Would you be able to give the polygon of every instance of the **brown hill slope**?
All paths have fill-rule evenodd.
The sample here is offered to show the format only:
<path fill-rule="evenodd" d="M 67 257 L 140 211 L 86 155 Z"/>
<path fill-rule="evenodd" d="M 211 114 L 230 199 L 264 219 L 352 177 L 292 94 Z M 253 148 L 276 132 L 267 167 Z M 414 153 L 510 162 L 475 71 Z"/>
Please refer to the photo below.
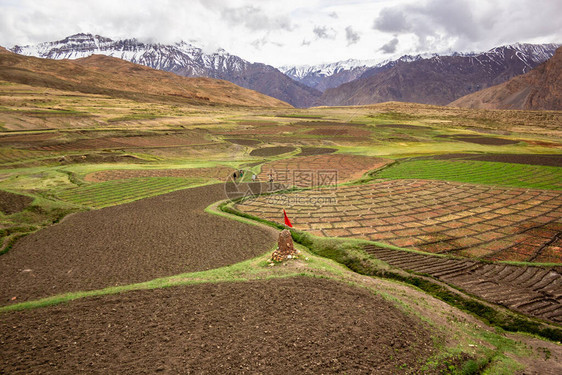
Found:
<path fill-rule="evenodd" d="M 98 55 L 72 61 L 43 59 L 14 54 L 3 48 L 0 51 L 0 80 L 36 86 L 88 93 L 100 94 L 142 101 L 173 102 L 189 104 L 213 104 L 274 107 L 291 107 L 289 104 L 249 89 L 245 89 L 226 81 L 207 78 L 189 78 L 131 63 L 120 59 Z"/>
<path fill-rule="evenodd" d="M 556 50 L 555 56 L 526 74 L 515 77 L 508 81 L 503 83 L 465 96 L 450 103 L 449 106 L 472 108 L 497 109 L 553 110 L 562 110 L 562 46 Z"/>

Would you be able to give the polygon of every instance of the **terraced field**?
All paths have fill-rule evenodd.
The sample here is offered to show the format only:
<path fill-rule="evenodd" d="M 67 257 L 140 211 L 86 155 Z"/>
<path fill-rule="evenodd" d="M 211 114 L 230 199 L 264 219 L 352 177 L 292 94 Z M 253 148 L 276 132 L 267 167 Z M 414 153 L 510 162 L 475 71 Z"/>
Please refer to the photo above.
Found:
<path fill-rule="evenodd" d="M 0 164 L 4 164 L 20 162 L 22 161 L 36 159 L 52 156 L 52 153 L 37 151 L 32 151 L 15 149 L 7 148 L 0 148 Z"/>
<path fill-rule="evenodd" d="M 100 208 L 134 201 L 139 199 L 166 193 L 196 185 L 202 184 L 205 180 L 196 178 L 162 177 L 143 177 L 124 180 L 108 181 L 91 185 L 75 187 L 61 191 L 56 195 L 59 199 L 76 204 L 96 208 Z"/>
<path fill-rule="evenodd" d="M 336 189 L 318 189 L 254 198 L 237 204 L 238 210 L 275 222 L 283 223 L 282 209 L 285 209 L 295 227 L 319 236 L 336 237 L 351 237 L 383 242 L 400 247 L 408 247 L 432 253 L 445 253 L 487 259 L 562 263 L 562 249 L 559 245 L 562 228 L 562 191 L 557 191 L 510 188 L 429 180 L 389 180 L 376 183 L 351 186 L 340 186 Z"/>
<path fill-rule="evenodd" d="M 209 143 L 203 136 L 197 134 L 193 134 L 188 136 L 167 135 L 149 136 L 115 137 L 108 137 L 89 139 L 81 139 L 70 142 L 31 147 L 31 150 L 64 152 L 69 151 L 108 149 L 137 148 L 144 148 L 157 147 L 155 148 L 188 146 L 196 144 Z"/>
<path fill-rule="evenodd" d="M 276 183 L 282 184 L 287 186 L 310 187 L 314 187 L 324 185 L 330 185 L 330 186 L 360 178 L 367 172 L 374 169 L 380 168 L 392 161 L 387 159 L 356 155 L 338 154 L 322 154 L 318 155 L 305 156 L 279 160 L 267 163 L 262 166 L 259 176 L 261 180 L 268 180 L 271 175 Z"/>
<path fill-rule="evenodd" d="M 94 172 L 86 175 L 84 179 L 91 182 L 98 182 L 137 178 L 160 177 L 202 178 L 225 180 L 231 175 L 234 169 L 227 167 L 211 167 L 207 168 L 193 168 L 171 169 L 133 169 L 119 170 L 117 169 Z"/>
<path fill-rule="evenodd" d="M 520 266 L 504 264 L 492 264 L 472 260 L 454 259 L 390 249 L 386 249 L 369 244 L 365 249 L 368 253 L 396 267 L 422 274 L 426 274 L 462 289 L 467 292 L 491 302 L 499 304 L 531 316 L 547 320 L 556 323 L 562 323 L 562 265 L 557 268 Z"/>

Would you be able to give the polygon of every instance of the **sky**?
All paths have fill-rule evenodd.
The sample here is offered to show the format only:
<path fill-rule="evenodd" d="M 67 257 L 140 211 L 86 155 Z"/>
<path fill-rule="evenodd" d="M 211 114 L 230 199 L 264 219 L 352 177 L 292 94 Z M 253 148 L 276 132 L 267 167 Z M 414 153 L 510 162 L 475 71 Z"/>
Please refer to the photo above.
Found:
<path fill-rule="evenodd" d="M 316 64 L 352 59 L 385 60 L 408 54 L 484 51 L 497 46 L 518 42 L 527 43 L 562 43 L 562 0 L 310 0 L 162 0 L 0 0 L 0 45 L 6 47 L 58 40 L 80 32 L 100 35 L 114 39 L 135 38 L 145 42 L 172 43 L 182 41 L 190 42 L 210 53 L 222 48 L 249 61 L 266 63 L 274 66 Z"/>

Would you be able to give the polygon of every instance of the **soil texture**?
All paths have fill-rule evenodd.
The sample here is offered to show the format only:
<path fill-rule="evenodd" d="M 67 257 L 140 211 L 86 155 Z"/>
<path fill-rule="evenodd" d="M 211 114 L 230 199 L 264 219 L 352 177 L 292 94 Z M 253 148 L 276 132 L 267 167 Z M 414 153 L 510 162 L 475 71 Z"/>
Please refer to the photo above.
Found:
<path fill-rule="evenodd" d="M 8 215 L 19 212 L 23 211 L 27 207 L 33 202 L 33 198 L 26 196 L 12 193 L 6 191 L 0 190 L 0 211 Z"/>
<path fill-rule="evenodd" d="M 294 151 L 296 149 L 293 147 L 287 147 L 280 146 L 276 147 L 265 147 L 252 150 L 250 153 L 251 156 L 258 156 L 263 157 L 280 155 Z"/>
<path fill-rule="evenodd" d="M 419 374 L 424 361 L 432 355 L 433 343 L 430 331 L 417 319 L 403 313 L 384 299 L 365 290 L 329 280 L 299 277 L 294 278 L 234 283 L 205 284 L 135 292 L 76 301 L 65 305 L 3 314 L 0 323 L 2 349 L 0 353 L 3 370 L 9 373 L 100 373 L 247 374 Z"/>
<path fill-rule="evenodd" d="M 218 184 L 179 191 L 126 204 L 72 215 L 57 224 L 20 239 L 9 252 L 0 257 L 0 303 L 4 305 L 74 291 L 99 289 L 110 286 L 134 283 L 191 271 L 200 271 L 229 265 L 265 253 L 273 247 L 277 238 L 275 231 L 259 228 L 203 212 L 204 208 L 214 202 L 227 198 L 222 184 Z"/>
<path fill-rule="evenodd" d="M 295 156 L 304 156 L 319 155 L 335 153 L 338 149 L 332 148 L 312 147 L 301 147 L 301 152 Z"/>

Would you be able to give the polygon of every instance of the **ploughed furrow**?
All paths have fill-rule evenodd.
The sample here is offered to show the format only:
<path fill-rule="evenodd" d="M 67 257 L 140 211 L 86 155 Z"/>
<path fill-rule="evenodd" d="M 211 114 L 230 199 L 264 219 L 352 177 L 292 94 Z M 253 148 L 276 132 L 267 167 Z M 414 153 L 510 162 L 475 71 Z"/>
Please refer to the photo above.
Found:
<path fill-rule="evenodd" d="M 434 277 L 436 277 L 445 279 L 449 276 L 458 274 L 462 272 L 467 272 L 470 268 L 474 267 L 474 262 L 464 262 L 466 263 L 461 263 L 451 267 L 447 267 L 447 268 L 439 271 L 435 271 L 432 273 Z"/>
<path fill-rule="evenodd" d="M 558 321 L 558 322 L 562 321 L 562 308 L 558 307 L 557 309 L 551 312 L 546 313 L 545 316 L 548 319 L 554 321 Z"/>
<path fill-rule="evenodd" d="M 409 269 L 415 272 L 422 273 L 426 273 L 425 269 L 430 269 L 436 265 L 437 264 L 442 264 L 440 263 L 435 263 L 437 262 L 429 257 L 421 260 L 417 263 L 410 266 Z"/>
<path fill-rule="evenodd" d="M 454 267 L 459 267 L 459 262 L 455 260 L 451 259 L 444 262 L 436 262 L 434 261 L 424 265 L 417 268 L 416 272 L 429 274 L 433 276 L 445 270 L 448 270 Z"/>
<path fill-rule="evenodd" d="M 427 259 L 424 255 L 412 254 L 416 256 L 413 256 L 408 253 L 405 254 L 397 254 L 385 256 L 381 256 L 381 259 L 383 259 L 387 262 L 394 265 L 394 264 L 409 265 L 417 264 Z"/>
<path fill-rule="evenodd" d="M 526 267 L 524 272 L 519 276 L 512 281 L 514 283 L 522 284 L 524 283 L 533 277 L 538 270 L 536 267 Z"/>
<path fill-rule="evenodd" d="M 542 280 L 535 284 L 534 283 L 533 289 L 536 290 L 545 290 L 552 284 L 559 280 L 559 275 L 557 272 L 553 271 L 548 271 L 544 276 Z"/>
<path fill-rule="evenodd" d="M 428 275 L 464 290 L 489 302 L 495 303 L 528 315 L 557 323 L 562 323 L 562 276 L 560 268 L 515 265 L 500 263 L 487 263 L 475 260 L 458 259 L 414 253 L 400 250 L 378 248 L 374 245 L 365 245 L 365 251 L 375 257 L 388 263 L 392 266 L 405 270 Z"/>
<path fill-rule="evenodd" d="M 515 270 L 512 274 L 504 278 L 504 281 L 508 282 L 512 282 L 516 280 L 524 274 L 527 270 L 526 268 L 520 267 L 520 268 Z"/>
<path fill-rule="evenodd" d="M 537 272 L 530 279 L 520 285 L 526 288 L 530 288 L 534 289 L 534 286 L 539 284 L 548 273 L 550 271 L 542 269 L 537 269 Z"/>

